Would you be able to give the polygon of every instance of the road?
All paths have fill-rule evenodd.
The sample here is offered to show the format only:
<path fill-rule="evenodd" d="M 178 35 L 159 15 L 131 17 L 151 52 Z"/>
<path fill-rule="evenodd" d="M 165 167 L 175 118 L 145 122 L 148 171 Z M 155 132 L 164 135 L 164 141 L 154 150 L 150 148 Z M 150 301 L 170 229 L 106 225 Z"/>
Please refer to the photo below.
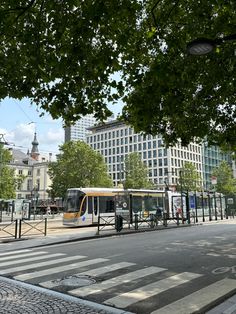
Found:
<path fill-rule="evenodd" d="M 236 244 L 235 224 L 214 224 L 133 234 L 48 246 L 37 248 L 0 253 L 0 275 L 29 283 L 102 304 L 108 305 L 138 314 L 192 313 L 217 298 L 226 295 L 236 289 Z"/>

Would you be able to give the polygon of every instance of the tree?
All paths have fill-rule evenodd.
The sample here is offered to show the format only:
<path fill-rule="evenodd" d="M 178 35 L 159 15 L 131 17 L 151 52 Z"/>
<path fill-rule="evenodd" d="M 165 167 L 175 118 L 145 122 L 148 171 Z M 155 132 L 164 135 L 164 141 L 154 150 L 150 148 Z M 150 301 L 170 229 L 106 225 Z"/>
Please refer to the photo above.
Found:
<path fill-rule="evenodd" d="M 222 193 L 226 195 L 231 194 L 235 194 L 236 192 L 236 180 L 233 176 L 232 168 L 230 166 L 226 161 L 223 161 L 219 166 L 213 170 L 212 175 L 216 177 L 217 179 L 217 183 L 215 187 L 215 190 L 220 193 Z"/>
<path fill-rule="evenodd" d="M 139 153 L 134 152 L 127 155 L 127 156 L 125 160 L 125 173 L 124 188 L 127 189 L 131 188 L 136 189 L 146 189 L 153 188 L 153 184 L 148 180 L 148 169 L 141 159 Z"/>
<path fill-rule="evenodd" d="M 0 30 L 2 47 L 0 53 L 0 98 L 10 97 L 19 98 L 28 97 L 51 114 L 53 118 L 63 117 L 66 123 L 77 120 L 82 115 L 93 113 L 101 121 L 112 113 L 106 107 L 108 102 L 115 103 L 121 99 L 125 104 L 121 118 L 134 127 L 137 132 L 142 131 L 149 134 L 162 134 L 167 144 L 175 143 L 180 137 L 184 146 L 193 140 L 199 140 L 207 137 L 209 144 L 223 145 L 235 150 L 236 140 L 235 113 L 236 109 L 235 80 L 235 71 L 236 59 L 234 54 L 236 42 L 228 41 L 217 47 L 213 53 L 202 56 L 192 56 L 187 53 L 186 44 L 194 39 L 204 36 L 210 39 L 219 39 L 235 33 L 234 13 L 236 9 L 236 0 L 198 0 L 161 1 L 113 0 L 60 1 L 28 0 L 25 4 L 10 0 L 5 0 L 0 5 Z M 114 77 L 118 72 L 120 77 Z"/>
<path fill-rule="evenodd" d="M 181 168 L 179 174 L 180 172 L 179 181 L 177 186 L 177 190 L 180 191 L 200 191 L 202 188 L 202 180 L 200 175 L 197 171 L 196 167 L 190 162 L 185 162 L 184 166 Z"/>
<path fill-rule="evenodd" d="M 3 199 L 11 199 L 16 197 L 16 189 L 18 185 L 22 184 L 23 180 L 24 180 L 24 176 L 20 175 L 21 176 L 15 176 L 14 169 L 13 169 L 9 167 L 9 163 L 11 160 L 11 155 L 9 151 L 10 150 L 4 149 L 4 148 L 2 144 L 0 144 L 0 198 Z"/>
<path fill-rule="evenodd" d="M 77 187 L 112 187 L 112 182 L 109 176 L 108 177 L 106 166 L 103 159 L 102 155 L 96 152 L 85 143 L 82 141 L 72 141 L 64 144 L 60 147 L 60 153 L 58 156 L 57 161 L 49 164 L 49 174 L 52 181 L 51 191 L 51 195 L 63 197 L 65 193 L 68 188 Z"/>

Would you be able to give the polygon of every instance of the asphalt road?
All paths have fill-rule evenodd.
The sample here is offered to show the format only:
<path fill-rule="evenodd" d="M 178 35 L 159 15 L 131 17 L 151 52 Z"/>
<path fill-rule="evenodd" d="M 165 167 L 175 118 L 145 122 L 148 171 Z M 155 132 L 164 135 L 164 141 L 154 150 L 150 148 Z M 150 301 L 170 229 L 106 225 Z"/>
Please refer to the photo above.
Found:
<path fill-rule="evenodd" d="M 235 224 L 214 224 L 142 233 L 92 240 L 55 245 L 33 249 L 10 256 L 0 257 L 0 275 L 30 283 L 99 303 L 114 306 L 137 314 L 191 313 L 190 306 L 195 310 L 214 299 L 213 292 L 222 297 L 236 289 L 236 241 Z"/>

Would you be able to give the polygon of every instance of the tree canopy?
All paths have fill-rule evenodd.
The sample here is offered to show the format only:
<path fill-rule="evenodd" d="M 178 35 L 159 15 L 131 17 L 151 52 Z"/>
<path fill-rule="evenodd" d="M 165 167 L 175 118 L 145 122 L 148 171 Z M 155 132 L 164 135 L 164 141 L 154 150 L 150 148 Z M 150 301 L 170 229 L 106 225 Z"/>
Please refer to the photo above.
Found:
<path fill-rule="evenodd" d="M 139 153 L 135 152 L 128 154 L 125 160 L 125 179 L 123 184 L 125 189 L 146 189 L 153 188 L 153 184 L 149 181 L 148 176 L 148 170 L 147 166 L 143 163 L 139 155 Z"/>
<path fill-rule="evenodd" d="M 177 190 L 180 191 L 201 191 L 202 189 L 202 181 L 201 177 L 193 163 L 189 162 L 185 162 L 184 166 L 180 169 L 179 181 L 177 185 Z"/>
<path fill-rule="evenodd" d="M 214 188 L 218 192 L 225 194 L 225 195 L 234 194 L 236 193 L 236 180 L 233 176 L 232 169 L 226 161 L 223 161 L 219 166 L 213 170 L 212 175 L 216 177 L 217 179 L 217 183 Z"/>
<path fill-rule="evenodd" d="M 107 107 L 107 103 L 115 103 L 121 99 L 125 104 L 121 118 L 134 127 L 136 131 L 142 131 L 149 134 L 162 134 L 167 144 L 171 144 L 181 138 L 183 146 L 193 140 L 203 139 L 207 136 L 209 144 L 225 145 L 231 149 L 236 149 L 235 67 L 236 63 L 235 53 L 236 41 L 225 41 L 209 54 L 201 56 L 193 56 L 188 54 L 186 49 L 187 43 L 197 38 L 206 37 L 210 39 L 218 39 L 235 33 L 236 0 L 177 0 L 148 0 L 144 1 L 130 0 L 72 0 L 68 1 L 56 0 L 47 1 L 41 0 L 16 1 L 5 0 L 0 3 L 0 100 L 8 96 L 19 99 L 28 97 L 55 118 L 61 117 L 68 123 L 75 121 L 83 115 L 92 113 L 101 121 L 111 114 Z"/>
<path fill-rule="evenodd" d="M 25 177 L 21 175 L 19 176 L 15 176 L 14 170 L 10 166 L 9 168 L 9 163 L 11 160 L 11 155 L 9 151 L 10 150 L 4 149 L 4 148 L 2 144 L 0 144 L 0 198 L 3 199 L 8 199 L 15 198 L 16 194 L 16 190 L 17 186 L 21 184 L 25 178 Z"/>
<path fill-rule="evenodd" d="M 65 193 L 68 188 L 77 187 L 112 187 L 112 182 L 110 178 L 107 173 L 106 165 L 101 154 L 96 152 L 85 143 L 82 141 L 73 141 L 63 144 L 60 148 L 60 153 L 58 156 L 57 161 L 49 164 L 49 174 L 52 180 L 50 195 L 55 196 L 64 197 Z"/>

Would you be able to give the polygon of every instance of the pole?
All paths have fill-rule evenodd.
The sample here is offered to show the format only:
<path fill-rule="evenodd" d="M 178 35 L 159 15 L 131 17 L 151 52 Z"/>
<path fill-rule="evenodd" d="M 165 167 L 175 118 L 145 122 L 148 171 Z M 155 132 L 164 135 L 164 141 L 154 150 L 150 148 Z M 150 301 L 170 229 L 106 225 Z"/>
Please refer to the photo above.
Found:
<path fill-rule="evenodd" d="M 202 193 L 202 212 L 203 222 L 205 222 L 205 218 L 204 207 L 204 200 L 203 191 Z"/>
<path fill-rule="evenodd" d="M 182 178 L 182 170 L 180 170 L 180 181 L 181 195 L 181 205 L 182 219 L 182 224 L 184 224 L 184 217 L 183 202 L 183 193 Z"/>
<path fill-rule="evenodd" d="M 198 215 L 197 206 L 198 208 L 197 199 L 197 193 L 196 190 L 194 194 L 195 200 L 195 211 L 196 223 L 198 223 Z"/>
<path fill-rule="evenodd" d="M 186 194 L 186 210 L 187 218 L 186 216 L 188 224 L 190 224 L 190 216 L 189 201 L 189 193 L 187 189 Z"/>
<path fill-rule="evenodd" d="M 217 217 L 217 212 L 216 199 L 216 193 L 214 190 L 214 202 L 215 216 L 215 220 L 219 219 Z"/>
<path fill-rule="evenodd" d="M 220 208 L 221 220 L 223 220 L 223 216 L 222 203 L 222 197 L 220 192 Z"/>
<path fill-rule="evenodd" d="M 209 221 L 212 221 L 211 208 L 210 192 L 208 190 L 207 196 L 208 194 L 208 200 L 209 214 Z"/>

